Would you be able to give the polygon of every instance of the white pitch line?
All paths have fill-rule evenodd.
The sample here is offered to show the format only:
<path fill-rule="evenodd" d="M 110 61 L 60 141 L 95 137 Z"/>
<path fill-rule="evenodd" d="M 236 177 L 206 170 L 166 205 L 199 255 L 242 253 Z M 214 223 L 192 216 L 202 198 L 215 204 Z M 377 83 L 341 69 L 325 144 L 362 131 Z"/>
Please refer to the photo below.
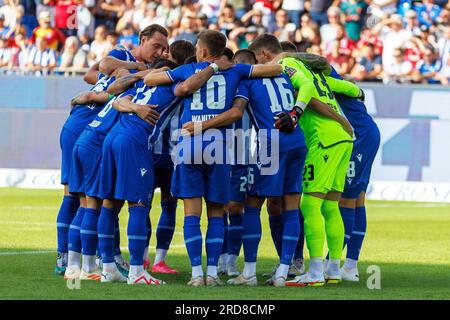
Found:
<path fill-rule="evenodd" d="M 18 221 L 0 221 L 0 224 L 4 224 L 21 225 L 34 225 L 51 226 L 55 226 L 56 228 L 56 223 L 40 222 L 36 222 Z"/>
<path fill-rule="evenodd" d="M 450 206 L 449 204 L 441 203 L 410 203 L 406 204 L 398 203 L 399 204 L 394 203 L 390 204 L 374 203 L 366 204 L 366 206 L 370 207 L 383 208 L 395 208 L 402 207 L 400 208 L 417 207 L 431 208 L 436 207 L 446 207 Z"/>

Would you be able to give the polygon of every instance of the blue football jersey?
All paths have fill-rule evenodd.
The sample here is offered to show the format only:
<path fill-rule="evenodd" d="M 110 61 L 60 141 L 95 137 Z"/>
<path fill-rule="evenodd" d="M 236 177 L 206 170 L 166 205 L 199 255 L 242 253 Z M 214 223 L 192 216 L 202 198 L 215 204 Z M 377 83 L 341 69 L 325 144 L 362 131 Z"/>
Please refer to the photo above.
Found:
<path fill-rule="evenodd" d="M 359 100 L 355 98 L 351 98 L 345 95 L 335 93 L 336 98 L 344 114 L 354 129 L 355 135 L 357 137 L 363 135 L 368 131 L 372 129 L 376 124 L 372 118 L 368 113 L 365 104 Z M 334 68 L 332 68 L 331 77 L 338 79 L 343 79 L 336 71 Z"/>
<path fill-rule="evenodd" d="M 159 128 L 159 133 L 153 146 L 153 153 L 157 155 L 171 155 L 174 148 L 178 140 L 178 135 L 180 127 L 180 118 L 183 110 L 182 105 L 182 100 L 179 100 L 179 103 L 170 108 L 163 110 L 157 123 L 157 127 Z"/>
<path fill-rule="evenodd" d="M 75 105 L 72 109 L 69 116 L 64 124 L 64 128 L 78 135 L 83 131 L 85 127 L 97 114 L 101 109 L 102 105 L 94 103 L 90 104 L 82 105 Z M 101 92 L 106 90 L 109 86 L 115 79 L 115 77 L 108 77 L 102 74 L 99 74 L 99 78 L 97 82 L 89 91 L 97 92 Z"/>
<path fill-rule="evenodd" d="M 298 125 L 293 132 L 288 134 L 274 129 L 274 117 L 281 112 L 287 112 L 291 111 L 295 103 L 295 99 L 294 90 L 288 77 L 284 74 L 281 75 L 273 78 L 258 78 L 241 81 L 236 94 L 236 98 L 242 98 L 248 101 L 247 109 L 253 124 L 258 132 L 258 139 L 261 144 L 261 139 L 266 139 L 268 148 L 271 144 L 272 136 L 275 131 L 279 134 L 279 152 L 283 152 L 306 146 L 304 134 Z M 272 142 L 277 144 L 277 141 Z"/>
<path fill-rule="evenodd" d="M 141 80 L 136 83 L 136 93 L 132 101 L 137 104 L 146 105 L 157 105 L 156 111 L 161 115 L 157 123 L 166 121 L 167 115 L 180 104 L 181 98 L 176 97 L 174 94 L 174 85 L 149 87 L 144 84 L 143 80 Z M 139 143 L 146 146 L 150 149 L 159 135 L 159 127 L 150 124 L 142 119 L 134 113 L 123 113 L 120 117 L 120 119 L 110 131 L 113 132 L 127 135 L 134 139 Z"/>
<path fill-rule="evenodd" d="M 135 86 L 124 92 L 118 96 L 113 98 L 109 100 L 97 115 L 85 128 L 77 142 L 76 145 L 82 145 L 94 151 L 97 151 L 102 148 L 103 142 L 107 134 L 116 123 L 120 117 L 120 112 L 113 108 L 112 104 L 116 99 L 127 96 L 134 96 L 136 93 L 137 87 Z"/>
<path fill-rule="evenodd" d="M 118 59 L 124 61 L 130 61 L 135 62 L 137 61 L 135 57 L 132 55 L 130 51 L 124 48 L 119 48 L 121 49 L 115 48 L 116 49 L 112 49 L 107 55 Z"/>
<path fill-rule="evenodd" d="M 189 121 L 198 122 L 205 121 L 214 117 L 226 111 L 232 107 L 235 94 L 240 80 L 249 78 L 252 72 L 253 65 L 241 64 L 237 64 L 230 69 L 216 73 L 197 91 L 183 100 L 183 112 L 181 116 L 180 126 Z M 168 75 L 174 83 L 186 80 L 191 76 L 209 66 L 210 62 L 201 62 L 181 66 L 173 70 L 166 71 Z M 220 129 L 224 131 L 225 127 Z"/>

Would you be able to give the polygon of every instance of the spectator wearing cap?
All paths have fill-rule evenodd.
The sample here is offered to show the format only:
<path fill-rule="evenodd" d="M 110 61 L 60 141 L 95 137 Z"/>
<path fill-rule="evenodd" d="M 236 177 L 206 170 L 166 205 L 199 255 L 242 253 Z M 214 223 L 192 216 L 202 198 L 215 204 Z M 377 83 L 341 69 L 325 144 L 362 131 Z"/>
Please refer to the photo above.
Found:
<path fill-rule="evenodd" d="M 352 69 L 351 74 L 355 80 L 360 81 L 379 81 L 382 71 L 382 63 L 381 56 L 375 54 L 374 45 L 369 44 L 362 49 L 362 57 L 360 57 L 355 65 Z"/>
<path fill-rule="evenodd" d="M 32 35 L 30 39 L 31 44 L 34 44 L 38 38 L 45 39 L 46 45 L 49 48 L 53 50 L 57 50 L 59 46 L 63 45 L 65 41 L 65 35 L 58 29 L 51 26 L 51 16 L 49 11 L 41 11 L 39 15 L 38 23 L 39 21 L 39 26 L 35 28 Z"/>
<path fill-rule="evenodd" d="M 412 10 L 409 10 L 405 12 L 405 24 L 404 29 L 411 32 L 414 36 L 418 36 L 420 33 L 420 25 L 418 20 L 416 11 Z"/>
<path fill-rule="evenodd" d="M 333 1 L 334 0 L 311 0 L 310 14 L 312 19 L 319 27 L 323 25 L 328 23 L 327 9 L 332 5 Z"/>
<path fill-rule="evenodd" d="M 323 46 L 325 47 L 332 41 L 336 39 L 337 26 L 341 23 L 340 22 L 341 10 L 337 7 L 330 7 L 327 11 L 327 15 L 328 23 L 324 24 L 325 25 L 320 26 L 320 32 Z"/>
<path fill-rule="evenodd" d="M 197 40 L 198 31 L 197 30 L 197 24 L 195 16 L 189 15 L 182 19 L 179 30 L 178 29 L 179 33 L 175 36 L 174 41 L 181 40 L 186 40 L 190 42 L 194 45 L 196 44 Z"/>
<path fill-rule="evenodd" d="M 47 46 L 47 40 L 44 38 L 36 38 L 36 42 L 30 51 L 28 59 L 28 69 L 34 72 L 35 75 L 39 76 L 43 75 L 48 74 L 48 72 L 56 67 L 56 55 L 55 51 Z"/>
<path fill-rule="evenodd" d="M 432 25 L 440 15 L 442 8 L 434 3 L 434 0 L 422 0 L 422 3 L 417 3 L 415 9 L 417 11 L 420 24 L 424 25 L 428 27 L 431 27 Z"/>
<path fill-rule="evenodd" d="M 442 63 L 438 58 L 436 53 L 433 47 L 427 47 L 424 52 L 423 59 L 418 62 L 416 66 L 416 71 L 417 79 L 422 82 L 430 84 L 436 84 L 440 83 L 438 75 L 442 67 Z"/>
<path fill-rule="evenodd" d="M 387 66 L 391 64 L 394 58 L 393 55 L 395 49 L 399 47 L 404 47 L 409 40 L 411 39 L 412 35 L 410 31 L 403 29 L 403 24 L 402 17 L 397 14 L 393 14 L 391 17 L 382 21 L 377 25 L 373 28 L 375 33 L 378 32 L 379 36 L 383 43 L 383 51 L 382 56 L 383 70 Z"/>
<path fill-rule="evenodd" d="M 411 79 L 412 73 L 414 68 L 411 62 L 406 60 L 404 54 L 403 50 L 400 48 L 396 48 L 393 53 L 394 59 L 386 67 L 383 73 L 383 83 L 398 82 L 396 83 L 409 82 Z"/>
<path fill-rule="evenodd" d="M 304 12 L 305 10 L 305 0 L 283 0 L 282 6 L 281 8 L 286 11 L 287 14 L 290 21 L 295 24 L 296 28 L 300 27 L 300 18 Z"/>
<path fill-rule="evenodd" d="M 361 28 L 363 24 L 363 19 L 365 12 L 367 8 L 367 4 L 362 0 L 349 0 L 341 2 L 340 7 L 342 11 L 345 15 L 345 23 L 346 31 L 347 35 L 351 40 L 356 41 L 360 38 L 360 34 Z"/>

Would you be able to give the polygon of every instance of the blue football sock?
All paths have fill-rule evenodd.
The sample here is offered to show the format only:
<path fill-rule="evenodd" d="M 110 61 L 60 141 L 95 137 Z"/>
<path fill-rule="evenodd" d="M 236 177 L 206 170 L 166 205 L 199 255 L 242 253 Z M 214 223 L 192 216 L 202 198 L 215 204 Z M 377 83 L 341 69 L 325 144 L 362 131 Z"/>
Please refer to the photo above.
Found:
<path fill-rule="evenodd" d="M 121 255 L 120 242 L 120 232 L 119 217 L 120 209 L 114 210 L 114 212 L 116 217 L 115 221 L 114 232 L 114 256 L 116 256 Z"/>
<path fill-rule="evenodd" d="M 68 237 L 69 229 L 70 225 L 76 214 L 80 203 L 78 197 L 66 195 L 63 198 L 57 218 L 57 243 L 58 247 L 57 251 L 61 253 L 68 253 Z"/>
<path fill-rule="evenodd" d="M 152 232 L 152 230 L 150 216 L 148 215 L 146 219 L 147 235 L 146 244 L 145 246 L 146 248 L 149 247 L 149 243 L 151 238 Z"/>
<path fill-rule="evenodd" d="M 269 222 L 271 233 L 272 239 L 276 249 L 278 255 L 281 259 L 282 241 L 283 227 L 282 216 L 282 215 L 276 215 L 272 216 L 269 216 Z"/>
<path fill-rule="evenodd" d="M 241 250 L 242 241 L 243 219 L 243 214 L 230 214 L 229 217 L 230 223 L 228 227 L 228 253 L 234 255 L 239 256 L 240 248 Z"/>
<path fill-rule="evenodd" d="M 281 256 L 280 263 L 287 265 L 290 265 L 297 245 L 300 232 L 299 210 L 293 210 L 283 211 L 282 216 L 284 228 L 283 227 L 282 246 L 282 252 Z"/>
<path fill-rule="evenodd" d="M 358 260 L 363 241 L 364 239 L 367 226 L 366 213 L 366 209 L 364 205 L 360 207 L 356 207 L 354 228 L 350 239 L 347 244 L 347 258 L 355 260 Z"/>
<path fill-rule="evenodd" d="M 114 262 L 115 238 L 115 224 L 117 220 L 115 210 L 102 207 L 98 221 L 98 236 L 99 242 L 98 247 L 101 254 L 103 264 L 104 263 L 110 263 Z"/>
<path fill-rule="evenodd" d="M 261 234 L 262 230 L 261 228 L 260 213 L 261 209 L 249 206 L 245 206 L 244 210 L 242 238 L 244 253 L 245 262 L 256 262 L 259 243 L 261 239 Z"/>
<path fill-rule="evenodd" d="M 202 236 L 200 226 L 200 217 L 196 216 L 186 216 L 184 219 L 184 239 L 188 254 L 189 258 L 190 258 L 191 266 L 198 266 L 202 264 Z"/>
<path fill-rule="evenodd" d="M 130 206 L 128 210 L 129 210 L 129 218 L 127 230 L 129 253 L 130 251 L 130 265 L 143 266 L 143 259 L 145 248 L 147 243 L 148 235 L 149 208 L 142 206 Z"/>
<path fill-rule="evenodd" d="M 225 231 L 224 228 L 224 219 L 221 217 L 213 217 L 208 219 L 208 224 L 206 236 L 205 241 L 206 252 L 207 258 L 207 266 L 217 266 L 219 257 L 223 246 L 224 236 Z"/>
<path fill-rule="evenodd" d="M 304 227 L 304 221 L 303 216 L 300 209 L 299 213 L 300 233 L 298 242 L 296 248 L 294 256 L 294 259 L 304 259 L 303 251 L 304 247 L 305 238 Z"/>
<path fill-rule="evenodd" d="M 82 246 L 82 255 L 95 255 L 97 250 L 98 240 L 97 229 L 100 212 L 94 209 L 86 208 L 83 220 L 81 225 L 81 229 L 80 234 Z"/>
<path fill-rule="evenodd" d="M 344 247 L 348 242 L 351 237 L 354 228 L 355 220 L 355 208 L 339 207 L 342 218 L 344 225 L 345 232 L 344 241 Z"/>
<path fill-rule="evenodd" d="M 225 254 L 228 253 L 228 229 L 229 225 L 228 220 L 228 212 L 225 212 L 223 217 L 224 233 L 223 242 L 221 250 L 221 254 Z"/>
<path fill-rule="evenodd" d="M 162 210 L 158 225 L 156 232 L 156 237 L 157 243 L 156 248 L 161 249 L 168 250 L 173 237 L 175 227 L 176 219 L 176 215 L 177 201 L 161 201 L 161 206 Z"/>
<path fill-rule="evenodd" d="M 80 234 L 81 226 L 84 216 L 85 212 L 85 208 L 83 207 L 79 207 L 75 216 L 69 228 L 68 237 L 69 242 L 68 245 L 68 250 L 76 252 L 81 253 L 81 241 Z"/>

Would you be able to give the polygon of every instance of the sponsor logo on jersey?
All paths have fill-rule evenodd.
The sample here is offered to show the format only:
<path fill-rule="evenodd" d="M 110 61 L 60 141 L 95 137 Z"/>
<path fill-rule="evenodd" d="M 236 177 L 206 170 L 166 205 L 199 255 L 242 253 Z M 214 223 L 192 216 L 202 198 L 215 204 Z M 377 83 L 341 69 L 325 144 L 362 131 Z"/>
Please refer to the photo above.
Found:
<path fill-rule="evenodd" d="M 359 161 L 360 163 L 362 160 L 363 155 L 361 154 L 359 154 L 358 153 L 357 158 Z"/>
<path fill-rule="evenodd" d="M 140 169 L 141 175 L 142 176 L 143 176 L 147 173 L 147 169 L 146 168 L 142 168 Z"/>
<path fill-rule="evenodd" d="M 291 67 L 287 67 L 289 66 L 285 67 L 285 72 L 291 79 L 294 76 L 297 71 L 297 70 Z"/>
<path fill-rule="evenodd" d="M 349 185 L 352 183 L 353 178 L 348 178 L 347 181 Z"/>
<path fill-rule="evenodd" d="M 327 161 L 329 157 L 328 155 L 324 155 L 323 157 L 325 162 L 327 162 Z"/>

